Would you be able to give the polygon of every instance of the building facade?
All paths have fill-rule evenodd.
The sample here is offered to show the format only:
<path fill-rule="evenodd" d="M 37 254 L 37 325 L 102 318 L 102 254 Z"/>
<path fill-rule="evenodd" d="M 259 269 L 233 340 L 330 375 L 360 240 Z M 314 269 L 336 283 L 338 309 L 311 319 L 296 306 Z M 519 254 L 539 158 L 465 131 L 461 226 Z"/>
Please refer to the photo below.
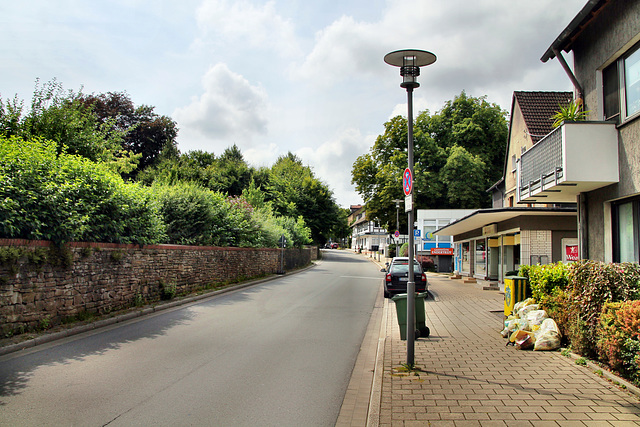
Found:
<path fill-rule="evenodd" d="M 502 178 L 488 190 L 492 193 L 493 208 L 489 209 L 480 209 L 443 228 L 437 229 L 435 235 L 453 235 L 454 247 L 454 271 L 461 275 L 498 284 L 504 283 L 504 277 L 515 273 L 521 265 L 544 264 L 575 259 L 577 244 L 577 225 L 575 205 L 541 202 L 522 203 L 519 198 L 520 168 L 521 156 L 537 144 L 552 130 L 552 117 L 561 105 L 566 105 L 573 99 L 570 92 L 514 92 L 511 109 L 508 139 Z"/>
<path fill-rule="evenodd" d="M 540 58 L 544 63 L 553 58 L 562 65 L 573 84 L 576 97 L 583 100 L 588 117 L 586 122 L 567 122 L 547 137 L 540 149 L 522 154 L 519 200 L 526 203 L 543 199 L 578 203 L 579 257 L 608 262 L 640 262 L 640 119 L 640 0 L 590 0 Z M 567 65 L 562 52 L 573 52 L 573 69 Z M 555 155 L 549 154 L 549 149 L 557 151 Z"/>

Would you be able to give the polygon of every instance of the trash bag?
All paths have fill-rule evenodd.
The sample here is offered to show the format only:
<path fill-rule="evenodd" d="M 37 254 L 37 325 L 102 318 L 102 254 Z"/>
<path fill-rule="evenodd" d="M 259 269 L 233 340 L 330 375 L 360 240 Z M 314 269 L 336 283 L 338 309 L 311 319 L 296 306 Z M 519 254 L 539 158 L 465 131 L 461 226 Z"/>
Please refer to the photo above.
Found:
<path fill-rule="evenodd" d="M 542 310 L 535 310 L 527 312 L 526 317 L 525 317 L 529 323 L 530 326 L 536 325 L 540 325 L 544 320 L 548 318 L 546 311 Z"/>
<path fill-rule="evenodd" d="M 559 333 L 549 330 L 545 332 L 540 334 L 539 334 L 535 340 L 534 347 L 534 351 L 547 351 L 559 349 L 561 344 L 561 339 Z"/>
<path fill-rule="evenodd" d="M 529 349 L 535 346 L 536 339 L 532 333 L 528 333 L 524 331 L 517 331 L 521 333 L 516 336 L 515 345 L 516 349 L 523 350 Z"/>
<path fill-rule="evenodd" d="M 519 310 L 517 312 L 517 316 L 522 319 L 526 318 L 526 317 L 529 312 L 539 310 L 539 305 L 537 304 L 530 304 L 528 305 L 523 307 Z"/>
<path fill-rule="evenodd" d="M 551 318 L 547 318 L 542 321 L 536 335 L 541 335 L 545 333 L 550 331 L 554 332 L 560 336 L 561 336 L 559 328 L 556 322 Z"/>
<path fill-rule="evenodd" d="M 519 302 L 518 302 L 514 305 L 513 312 L 516 313 L 523 308 L 527 306 L 535 303 L 535 300 L 532 298 L 528 298 L 524 300 Z"/>
<path fill-rule="evenodd" d="M 531 338 L 535 338 L 534 337 L 533 333 L 527 331 L 521 330 L 517 330 L 511 334 L 509 339 L 511 343 L 512 342 L 517 343 L 517 341 L 522 340 L 527 337 L 530 336 Z"/>

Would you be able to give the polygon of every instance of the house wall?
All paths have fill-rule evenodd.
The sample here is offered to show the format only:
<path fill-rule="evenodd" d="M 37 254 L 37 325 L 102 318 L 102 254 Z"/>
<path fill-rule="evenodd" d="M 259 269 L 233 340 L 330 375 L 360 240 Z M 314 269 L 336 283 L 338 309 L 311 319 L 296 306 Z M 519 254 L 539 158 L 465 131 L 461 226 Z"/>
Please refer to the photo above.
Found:
<path fill-rule="evenodd" d="M 533 145 L 532 139 L 528 133 L 526 125 L 519 104 L 515 102 L 512 114 L 509 147 L 507 154 L 507 169 L 505 173 L 505 198 L 504 206 L 508 206 L 509 197 L 513 196 L 515 206 L 517 181 L 516 165 L 513 162 L 513 155 L 516 159 L 520 159 L 522 152 L 522 147 L 529 148 Z"/>
<path fill-rule="evenodd" d="M 601 120 L 603 116 L 602 86 L 601 71 L 619 57 L 640 40 L 640 2 L 615 1 L 608 4 L 591 24 L 584 29 L 573 45 L 575 75 L 583 87 L 585 99 L 585 110 L 589 111 L 589 120 Z M 588 258 L 601 261 L 612 261 L 611 229 L 608 206 L 610 201 L 627 197 L 640 193 L 640 119 L 636 118 L 618 126 L 619 183 L 587 193 Z"/>

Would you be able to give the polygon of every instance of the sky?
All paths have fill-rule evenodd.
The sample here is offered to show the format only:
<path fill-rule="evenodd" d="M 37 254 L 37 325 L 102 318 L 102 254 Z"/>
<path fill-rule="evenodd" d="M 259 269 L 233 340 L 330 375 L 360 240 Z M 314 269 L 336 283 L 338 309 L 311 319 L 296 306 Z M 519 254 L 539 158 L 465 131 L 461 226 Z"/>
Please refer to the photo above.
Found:
<path fill-rule="evenodd" d="M 383 62 L 385 54 L 400 49 L 418 49 L 433 52 L 438 61 L 422 69 L 414 95 L 414 116 L 425 109 L 434 114 L 463 91 L 474 97 L 487 96 L 487 101 L 510 111 L 513 90 L 572 90 L 569 79 L 556 59 L 543 64 L 539 58 L 582 8 L 587 0 L 267 0 L 36 0 L 4 1 L 0 5 L 0 98 L 7 100 L 17 96 L 29 104 L 37 81 L 46 82 L 56 79 L 66 89 L 86 93 L 127 92 L 135 105 L 153 105 L 157 114 L 169 116 L 179 124 L 178 147 L 182 153 L 198 149 L 219 154 L 236 143 L 249 165 L 270 167 L 278 157 L 293 152 L 333 191 L 336 202 L 343 207 L 363 202 L 351 182 L 351 167 L 358 156 L 368 153 L 378 135 L 384 133 L 384 123 L 396 115 L 407 116 L 407 98 L 398 69 Z M 571 65 L 571 55 L 564 55 Z"/>

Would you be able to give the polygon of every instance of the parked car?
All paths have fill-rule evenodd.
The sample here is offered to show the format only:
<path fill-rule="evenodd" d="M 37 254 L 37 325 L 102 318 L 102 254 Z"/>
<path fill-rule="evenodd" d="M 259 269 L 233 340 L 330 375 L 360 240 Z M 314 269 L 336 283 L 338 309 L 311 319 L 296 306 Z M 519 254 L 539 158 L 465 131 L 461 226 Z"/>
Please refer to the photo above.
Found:
<path fill-rule="evenodd" d="M 409 273 L 409 261 L 408 257 L 394 257 L 386 269 L 381 269 L 386 273 L 383 280 L 384 296 L 388 298 L 396 294 L 406 293 Z M 415 292 L 425 292 L 428 288 L 428 284 L 426 275 L 423 271 L 420 264 L 414 258 L 413 265 L 415 288 Z"/>
<path fill-rule="evenodd" d="M 336 242 L 332 243 L 331 248 L 334 249 L 338 249 L 339 246 L 338 243 L 334 243 Z"/>

